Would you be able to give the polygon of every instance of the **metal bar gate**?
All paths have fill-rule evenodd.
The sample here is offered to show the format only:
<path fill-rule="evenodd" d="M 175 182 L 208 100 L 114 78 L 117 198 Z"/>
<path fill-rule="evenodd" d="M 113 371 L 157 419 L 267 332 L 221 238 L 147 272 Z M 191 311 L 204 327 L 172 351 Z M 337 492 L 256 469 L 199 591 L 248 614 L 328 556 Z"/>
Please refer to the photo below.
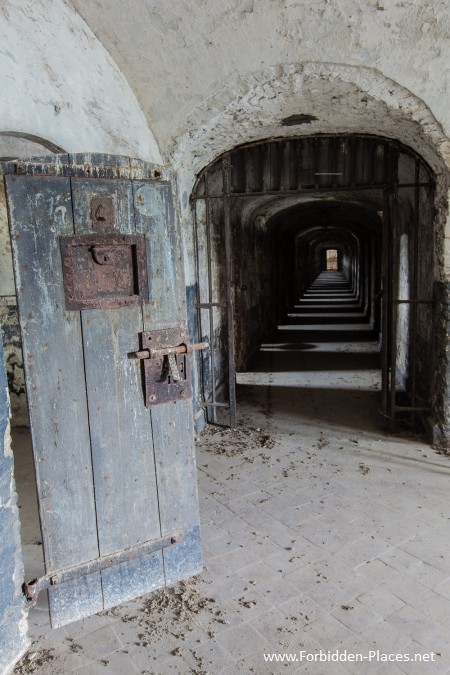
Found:
<path fill-rule="evenodd" d="M 398 421 L 407 419 L 414 429 L 422 415 L 430 411 L 430 396 L 423 385 L 427 377 L 423 367 L 423 353 L 432 347 L 432 338 L 423 325 L 433 325 L 433 283 L 428 283 L 426 265 L 433 265 L 432 254 L 425 260 L 424 252 L 432 232 L 432 221 L 434 178 L 430 169 L 418 155 L 395 141 L 366 136 L 336 137 L 320 136 L 308 138 L 261 141 L 227 152 L 200 173 L 192 197 L 194 212 L 194 240 L 197 280 L 197 321 L 200 340 L 208 339 L 211 349 L 201 363 L 204 400 L 208 421 L 217 422 L 219 408 L 227 408 L 231 428 L 236 424 L 233 261 L 233 218 L 238 217 L 239 201 L 262 196 L 356 192 L 382 196 L 378 199 L 383 210 L 381 233 L 382 248 L 381 273 L 382 298 L 381 353 L 382 369 L 381 412 L 390 431 L 394 431 Z M 399 283 L 400 265 L 403 278 L 407 278 L 407 285 Z"/>

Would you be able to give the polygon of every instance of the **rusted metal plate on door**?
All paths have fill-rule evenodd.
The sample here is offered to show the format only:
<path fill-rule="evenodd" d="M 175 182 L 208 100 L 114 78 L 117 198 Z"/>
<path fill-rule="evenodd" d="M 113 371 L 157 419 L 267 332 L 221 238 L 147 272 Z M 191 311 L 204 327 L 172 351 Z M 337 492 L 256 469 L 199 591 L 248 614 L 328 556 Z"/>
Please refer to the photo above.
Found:
<path fill-rule="evenodd" d="M 70 310 L 93 309 L 108 309 L 139 304 L 148 300 L 148 280 L 145 235 L 94 234 L 65 237 L 61 237 L 60 241 L 63 267 L 66 309 Z"/>

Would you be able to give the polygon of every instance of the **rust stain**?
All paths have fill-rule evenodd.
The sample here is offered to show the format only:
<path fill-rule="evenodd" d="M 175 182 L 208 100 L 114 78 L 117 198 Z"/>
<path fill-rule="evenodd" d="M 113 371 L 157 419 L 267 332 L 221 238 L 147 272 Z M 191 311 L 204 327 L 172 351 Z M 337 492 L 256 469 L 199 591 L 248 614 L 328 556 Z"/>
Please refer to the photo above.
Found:
<path fill-rule="evenodd" d="M 105 232 L 114 229 L 115 225 L 115 210 L 113 197 L 96 197 L 91 200 L 91 212 L 92 228 L 100 232 Z"/>

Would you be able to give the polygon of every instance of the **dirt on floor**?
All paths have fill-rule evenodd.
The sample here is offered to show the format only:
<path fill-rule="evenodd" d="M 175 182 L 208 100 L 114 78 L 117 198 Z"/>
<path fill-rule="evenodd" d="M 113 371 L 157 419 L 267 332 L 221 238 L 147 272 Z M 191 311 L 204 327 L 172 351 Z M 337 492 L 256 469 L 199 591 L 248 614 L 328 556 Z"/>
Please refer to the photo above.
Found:
<path fill-rule="evenodd" d="M 252 460 L 252 454 L 262 449 L 270 449 L 275 446 L 275 442 L 270 433 L 269 428 L 261 428 L 247 427 L 235 429 L 226 428 L 221 430 L 212 425 L 206 427 L 198 441 L 205 450 L 217 455 L 223 455 L 227 457 L 245 456 L 248 462 Z"/>
<path fill-rule="evenodd" d="M 187 581 L 182 581 L 170 587 L 156 591 L 137 602 L 111 609 L 99 614 L 121 621 L 125 624 L 132 624 L 135 635 L 134 647 L 146 648 L 155 645 L 158 641 L 171 636 L 181 644 L 188 639 L 197 626 L 195 619 L 201 617 L 204 624 L 208 626 L 207 636 L 214 639 L 214 625 L 228 623 L 215 599 L 204 594 L 197 586 L 207 587 L 207 583 L 197 576 Z M 58 675 L 68 672 L 58 659 L 58 655 L 53 648 L 46 648 L 41 645 L 44 639 L 36 638 L 29 650 L 17 664 L 13 672 L 18 675 L 40 672 L 50 675 Z M 198 666 L 191 671 L 197 675 L 206 675 L 207 671 L 203 669 L 203 660 L 192 648 L 191 653 Z M 83 652 L 83 646 L 75 639 L 67 637 L 69 651 L 75 654 Z M 170 652 L 174 657 L 180 650 L 176 648 Z M 108 658 L 101 660 L 104 666 L 108 666 Z M 144 670 L 142 674 L 153 672 Z"/>

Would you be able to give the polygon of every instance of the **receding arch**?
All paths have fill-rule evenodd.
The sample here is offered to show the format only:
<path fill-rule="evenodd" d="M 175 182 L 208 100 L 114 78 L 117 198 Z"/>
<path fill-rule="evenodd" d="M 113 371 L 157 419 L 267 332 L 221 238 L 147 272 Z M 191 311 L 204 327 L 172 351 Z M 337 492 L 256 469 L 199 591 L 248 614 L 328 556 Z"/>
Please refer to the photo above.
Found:
<path fill-rule="evenodd" d="M 444 410 L 435 406 L 439 391 L 445 389 L 445 380 L 436 381 L 430 373 L 444 343 L 437 346 L 434 333 L 428 329 L 436 322 L 433 299 L 439 279 L 440 264 L 437 241 L 437 226 L 433 216 L 433 201 L 436 178 L 433 170 L 419 153 L 397 141 L 373 135 L 322 135 L 269 139 L 239 146 L 214 161 L 199 174 L 193 194 L 195 215 L 198 270 L 202 268 L 202 255 L 209 261 L 208 292 L 201 288 L 206 279 L 198 277 L 197 314 L 203 336 L 207 333 L 212 340 L 213 359 L 202 368 L 208 370 L 207 387 L 217 378 L 215 397 L 226 387 L 224 346 L 232 324 L 235 340 L 229 351 L 238 368 L 247 362 L 278 318 L 276 307 L 286 309 L 299 287 L 297 244 L 301 240 L 318 251 L 322 243 L 331 240 L 346 249 L 348 269 L 363 311 L 377 331 L 386 356 L 384 405 L 391 405 L 387 415 L 395 418 L 401 409 L 396 392 L 398 380 L 414 402 L 407 408 L 428 410 L 442 424 Z M 407 279 L 399 273 L 406 251 L 410 262 Z M 218 226 L 201 241 L 212 221 Z M 385 298 L 382 311 L 376 301 L 382 293 Z M 205 318 L 209 312 L 209 329 L 204 331 Z M 249 262 L 257 260 L 253 270 Z M 228 297 L 228 310 L 224 309 Z"/>
<path fill-rule="evenodd" d="M 216 92 L 204 103 L 193 110 L 183 127 L 174 129 L 168 148 L 174 165 L 192 176 L 221 154 L 243 143 L 255 142 L 273 137 L 294 137 L 318 134 L 369 134 L 395 139 L 418 152 L 436 170 L 445 168 L 445 159 L 450 153 L 450 143 L 439 122 L 425 103 L 410 91 L 373 67 L 326 62 L 282 63 L 259 72 L 237 76 Z M 314 118 L 307 125 L 283 126 L 283 119 L 300 113 Z"/>

